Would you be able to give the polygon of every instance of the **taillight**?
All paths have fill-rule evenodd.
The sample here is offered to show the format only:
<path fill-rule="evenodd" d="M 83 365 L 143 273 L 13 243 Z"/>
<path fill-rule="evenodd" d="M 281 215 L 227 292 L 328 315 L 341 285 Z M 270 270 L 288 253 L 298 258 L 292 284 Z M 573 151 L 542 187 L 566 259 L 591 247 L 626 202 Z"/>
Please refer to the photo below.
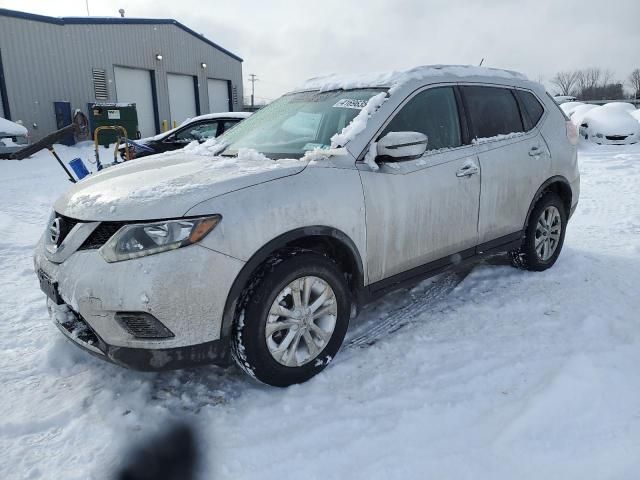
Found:
<path fill-rule="evenodd" d="M 576 126 L 570 121 L 566 121 L 566 134 L 569 141 L 571 145 L 577 145 L 578 141 L 578 131 Z"/>

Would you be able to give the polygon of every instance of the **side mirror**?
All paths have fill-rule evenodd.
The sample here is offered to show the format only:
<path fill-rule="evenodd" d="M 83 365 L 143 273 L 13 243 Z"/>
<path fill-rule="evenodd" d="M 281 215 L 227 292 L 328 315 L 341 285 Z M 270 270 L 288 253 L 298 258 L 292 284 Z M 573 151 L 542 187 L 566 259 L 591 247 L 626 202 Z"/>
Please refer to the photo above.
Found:
<path fill-rule="evenodd" d="M 408 131 L 402 132 L 390 132 L 380 139 L 377 143 L 377 155 L 380 157 L 385 157 L 396 160 L 408 160 L 421 157 L 426 151 L 428 141 L 428 137 L 423 133 Z"/>

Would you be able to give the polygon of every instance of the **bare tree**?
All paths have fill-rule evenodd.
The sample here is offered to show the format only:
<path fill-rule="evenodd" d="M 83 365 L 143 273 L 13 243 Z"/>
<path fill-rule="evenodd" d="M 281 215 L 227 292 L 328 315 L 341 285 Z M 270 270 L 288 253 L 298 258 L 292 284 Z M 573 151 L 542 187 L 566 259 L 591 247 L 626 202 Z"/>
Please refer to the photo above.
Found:
<path fill-rule="evenodd" d="M 560 91 L 560 95 L 570 95 L 574 92 L 574 88 L 578 79 L 579 73 L 578 71 L 562 71 L 564 72 L 559 72 L 550 80 Z"/>
<path fill-rule="evenodd" d="M 628 82 L 632 89 L 635 99 L 640 98 L 640 69 L 636 67 L 636 69 L 632 71 L 628 78 Z"/>
<path fill-rule="evenodd" d="M 601 82 L 602 72 L 600 68 L 596 67 L 592 67 L 581 70 L 578 72 L 577 85 L 579 92 L 583 92 L 592 90 L 599 86 Z"/>

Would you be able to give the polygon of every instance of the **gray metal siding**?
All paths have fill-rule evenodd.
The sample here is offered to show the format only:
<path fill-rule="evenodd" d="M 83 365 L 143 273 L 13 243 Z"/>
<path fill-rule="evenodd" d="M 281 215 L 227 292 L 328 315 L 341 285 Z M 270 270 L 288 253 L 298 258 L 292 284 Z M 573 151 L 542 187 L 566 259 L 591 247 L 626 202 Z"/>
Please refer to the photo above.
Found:
<path fill-rule="evenodd" d="M 87 113 L 87 103 L 95 101 L 93 88 L 92 67 L 106 70 L 110 101 L 116 101 L 114 66 L 124 66 L 151 70 L 155 72 L 159 117 L 160 121 L 170 118 L 168 95 L 167 73 L 181 73 L 198 77 L 200 113 L 208 113 L 207 78 L 229 79 L 238 91 L 238 98 L 242 100 L 242 63 L 174 25 L 166 24 L 119 25 L 115 24 L 97 25 L 57 25 L 37 21 L 0 16 L 0 38 L 10 110 L 14 120 L 22 120 L 35 140 L 55 129 L 53 101 L 70 101 L 74 109 L 79 108 Z M 162 62 L 155 59 L 156 53 L 164 55 Z M 233 110 L 243 109 L 240 100 Z M 203 62 L 207 64 L 207 69 L 200 68 Z"/>

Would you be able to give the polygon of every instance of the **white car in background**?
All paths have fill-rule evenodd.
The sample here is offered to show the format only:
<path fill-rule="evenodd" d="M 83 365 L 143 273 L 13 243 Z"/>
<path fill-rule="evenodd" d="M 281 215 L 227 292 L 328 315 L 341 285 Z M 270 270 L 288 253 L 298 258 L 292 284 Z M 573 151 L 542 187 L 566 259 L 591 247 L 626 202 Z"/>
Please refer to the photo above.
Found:
<path fill-rule="evenodd" d="M 618 108 L 607 108 L 607 106 L 602 106 L 593 109 L 586 113 L 582 119 L 579 129 L 580 136 L 586 140 L 589 140 L 601 145 L 619 145 L 634 144 L 640 141 L 640 124 L 635 118 L 625 111 Z"/>
<path fill-rule="evenodd" d="M 573 96 L 563 95 L 558 95 L 553 97 L 554 101 L 559 105 L 569 102 L 574 102 L 578 99 L 577 98 Z"/>
<path fill-rule="evenodd" d="M 599 106 L 594 104 L 583 104 L 574 108 L 569 116 L 572 122 L 578 127 L 581 125 L 583 120 L 587 113 L 596 108 L 599 108 Z"/>
<path fill-rule="evenodd" d="M 629 113 L 634 112 L 636 109 L 634 105 L 630 103 L 624 102 L 610 102 L 605 104 L 604 103 L 603 107 L 620 111 L 623 111 Z"/>
<path fill-rule="evenodd" d="M 6 158 L 12 153 L 21 149 L 26 146 L 29 142 L 28 130 L 23 126 L 0 117 L 0 158 Z"/>
<path fill-rule="evenodd" d="M 572 114 L 575 109 L 585 104 L 583 102 L 571 101 L 572 102 L 567 102 L 560 105 L 561 110 L 568 116 L 571 117 Z"/>

